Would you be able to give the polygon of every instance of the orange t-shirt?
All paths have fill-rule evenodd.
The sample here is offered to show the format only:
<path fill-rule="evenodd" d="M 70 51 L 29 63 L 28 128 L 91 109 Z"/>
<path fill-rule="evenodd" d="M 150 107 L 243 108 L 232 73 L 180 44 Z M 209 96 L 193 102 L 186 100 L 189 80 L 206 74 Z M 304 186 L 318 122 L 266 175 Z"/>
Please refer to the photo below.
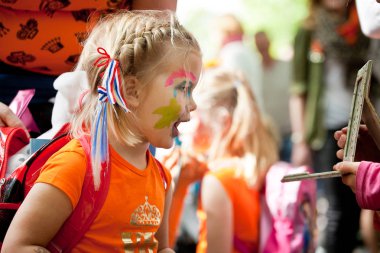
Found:
<path fill-rule="evenodd" d="M 249 252 L 258 252 L 259 242 L 260 210 L 260 199 L 259 192 L 248 187 L 248 185 L 242 176 L 236 176 L 236 168 L 222 168 L 215 171 L 209 172 L 209 173 L 217 178 L 222 184 L 232 204 L 233 212 L 233 233 L 234 237 L 233 250 L 234 253 L 243 253 L 239 249 L 239 245 L 243 245 L 243 247 L 249 249 Z M 200 221 L 200 235 L 196 253 L 203 253 L 207 252 L 207 232 L 206 223 L 207 215 L 201 208 L 198 213 Z M 224 229 L 222 225 L 220 229 Z"/>
<path fill-rule="evenodd" d="M 158 245 L 155 235 L 162 220 L 164 214 L 165 192 L 162 178 L 159 169 L 154 161 L 154 157 L 149 153 L 148 167 L 144 170 L 139 170 L 122 158 L 116 151 L 111 148 L 110 153 L 111 170 L 110 187 L 104 204 L 95 220 L 78 244 L 73 248 L 72 252 L 121 252 L 156 252 Z M 83 150 L 78 140 L 73 140 L 50 158 L 44 166 L 37 182 L 47 183 L 53 185 L 63 191 L 70 199 L 74 208 L 77 204 L 82 190 L 82 186 L 86 172 L 86 158 Z M 170 172 L 165 169 L 166 177 L 169 185 L 171 181 Z"/>
<path fill-rule="evenodd" d="M 0 60 L 7 64 L 19 67 L 31 71 L 51 75 L 58 75 L 64 72 L 71 71 L 77 62 L 82 48 L 81 43 L 87 38 L 88 26 L 87 22 L 90 15 L 96 10 L 100 10 L 105 11 L 111 9 L 129 9 L 131 4 L 131 0 L 80 0 L 76 1 L 62 0 L 9 0 L 0 2 Z"/>

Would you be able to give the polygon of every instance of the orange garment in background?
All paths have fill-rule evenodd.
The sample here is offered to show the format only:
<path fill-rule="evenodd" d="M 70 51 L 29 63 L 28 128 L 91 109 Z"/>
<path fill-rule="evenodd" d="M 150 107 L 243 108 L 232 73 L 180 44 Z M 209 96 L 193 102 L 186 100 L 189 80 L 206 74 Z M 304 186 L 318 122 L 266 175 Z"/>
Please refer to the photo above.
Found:
<path fill-rule="evenodd" d="M 128 9 L 132 0 L 70 0 L 8 0 L 0 2 L 0 60 L 7 64 L 11 65 L 35 72 L 50 75 L 58 75 L 64 72 L 71 71 L 77 62 L 82 48 L 81 43 L 87 38 L 88 26 L 87 22 L 89 17 L 95 10 L 124 9 Z"/>
<path fill-rule="evenodd" d="M 238 241 L 246 247 L 251 253 L 258 252 L 259 246 L 260 209 L 260 196 L 258 191 L 249 188 L 245 180 L 242 176 L 236 176 L 236 168 L 224 168 L 216 171 L 208 172 L 219 180 L 227 193 L 232 205 L 233 211 L 233 233 L 234 237 L 233 241 Z M 197 253 L 207 253 L 207 232 L 206 223 L 207 215 L 201 208 L 198 213 L 200 221 L 200 236 L 197 248 Z M 233 253 L 243 253 L 243 251 L 239 251 L 235 242 L 233 244 Z M 221 229 L 223 229 L 223 221 L 220 221 Z"/>
<path fill-rule="evenodd" d="M 153 156 L 149 153 L 148 167 L 144 170 L 139 170 L 122 158 L 116 151 L 111 148 L 110 153 L 111 171 L 110 186 L 106 200 L 94 222 L 79 243 L 73 248 L 72 253 L 81 252 L 121 252 L 157 252 L 158 243 L 155 236 L 164 214 L 165 192 L 162 178 Z M 78 203 L 86 170 L 86 157 L 78 140 L 73 140 L 50 158 L 44 166 L 37 182 L 51 184 L 63 191 L 69 198 L 74 208 Z M 165 169 L 168 185 L 171 181 L 170 172 Z"/>

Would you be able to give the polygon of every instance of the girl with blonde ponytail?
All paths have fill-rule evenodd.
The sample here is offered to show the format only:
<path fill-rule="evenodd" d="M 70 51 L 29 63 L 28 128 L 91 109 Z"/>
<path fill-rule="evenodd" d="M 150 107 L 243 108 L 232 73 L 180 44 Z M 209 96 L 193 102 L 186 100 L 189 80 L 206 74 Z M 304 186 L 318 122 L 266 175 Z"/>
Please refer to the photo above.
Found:
<path fill-rule="evenodd" d="M 315 206 L 315 182 L 310 180 L 305 183 L 281 185 L 280 178 L 291 170 L 303 173 L 305 168 L 294 169 L 290 164 L 279 161 L 278 152 L 278 143 L 275 137 L 274 130 L 260 112 L 254 94 L 244 77 L 236 73 L 232 73 L 220 68 L 205 70 L 195 94 L 197 106 L 193 128 L 193 132 L 185 139 L 189 141 L 186 145 L 193 154 L 202 154 L 209 169 L 202 181 L 200 195 L 200 210 L 198 214 L 200 221 L 200 235 L 197 247 L 197 253 L 211 252 L 226 253 L 237 252 L 242 253 L 251 252 L 301 252 L 304 242 L 302 238 L 306 221 L 312 226 L 313 213 Z M 308 217 L 303 216 L 305 204 L 307 205 Z M 278 224 L 282 224 L 284 229 L 276 230 Z M 269 186 L 272 192 L 265 192 Z M 273 224 L 277 217 L 280 222 Z M 313 248 L 310 243 L 306 247 Z M 264 226 L 259 225 L 265 220 Z M 189 165 L 182 164 L 182 168 Z"/>
<path fill-rule="evenodd" d="M 197 252 L 259 252 L 260 210 L 260 191 L 265 179 L 266 174 L 271 165 L 278 160 L 277 144 L 262 118 L 253 93 L 246 80 L 240 75 L 216 68 L 205 71 L 196 92 L 196 102 L 198 107 L 196 112 L 194 130 L 192 134 L 191 147 L 195 150 L 203 153 L 210 170 L 203 179 L 201 189 L 201 210 L 200 214 L 201 230 Z"/>

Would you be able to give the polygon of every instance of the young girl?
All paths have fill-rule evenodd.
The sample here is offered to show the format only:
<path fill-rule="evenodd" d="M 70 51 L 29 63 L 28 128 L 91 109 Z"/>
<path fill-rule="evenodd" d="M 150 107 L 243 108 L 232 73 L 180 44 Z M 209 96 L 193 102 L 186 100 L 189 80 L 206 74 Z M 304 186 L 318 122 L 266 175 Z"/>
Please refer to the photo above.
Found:
<path fill-rule="evenodd" d="M 192 92 L 198 80 L 201 70 L 201 58 L 199 45 L 193 36 L 179 24 L 174 15 L 168 11 L 137 11 L 135 12 L 120 12 L 105 17 L 96 25 L 85 44 L 77 69 L 87 72 L 90 90 L 71 123 L 71 132 L 74 139 L 50 158 L 44 166 L 37 182 L 29 193 L 12 222 L 5 239 L 2 252 L 48 252 L 47 246 L 77 205 L 80 197 L 87 163 L 91 162 L 95 188 L 99 188 L 104 167 L 110 169 L 110 184 L 107 197 L 97 217 L 72 252 L 173 252 L 168 246 L 167 236 L 168 222 L 168 208 L 171 200 L 170 177 L 168 170 L 164 172 L 169 184 L 166 192 L 158 165 L 148 150 L 149 143 L 157 147 L 169 148 L 178 134 L 178 124 L 189 120 L 190 114 L 196 107 L 192 97 Z M 78 139 L 91 134 L 91 161 L 87 161 L 84 151 Z"/>
<path fill-rule="evenodd" d="M 237 75 L 227 72 L 215 70 L 210 70 L 202 79 L 202 84 L 199 88 L 196 131 L 193 136 L 193 145 L 194 149 L 204 153 L 207 158 L 210 171 L 203 179 L 201 187 L 201 210 L 200 214 L 201 230 L 197 252 L 258 252 L 259 246 L 260 200 L 259 192 L 263 185 L 266 173 L 270 166 L 278 160 L 276 143 L 262 121 L 253 93 L 245 81 Z"/>

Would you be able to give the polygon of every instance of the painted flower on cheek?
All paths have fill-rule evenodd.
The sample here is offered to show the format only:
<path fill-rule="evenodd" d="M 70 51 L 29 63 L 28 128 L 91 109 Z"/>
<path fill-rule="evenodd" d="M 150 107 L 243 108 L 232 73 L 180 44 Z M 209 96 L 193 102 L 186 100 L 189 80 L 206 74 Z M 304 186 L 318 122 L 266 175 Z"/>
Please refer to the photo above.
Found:
<path fill-rule="evenodd" d="M 152 113 L 161 115 L 161 119 L 153 126 L 156 128 L 161 129 L 165 127 L 170 127 L 171 123 L 176 121 L 179 118 L 181 110 L 181 106 L 180 106 L 175 98 L 172 98 L 168 106 L 164 106 L 157 109 Z"/>

